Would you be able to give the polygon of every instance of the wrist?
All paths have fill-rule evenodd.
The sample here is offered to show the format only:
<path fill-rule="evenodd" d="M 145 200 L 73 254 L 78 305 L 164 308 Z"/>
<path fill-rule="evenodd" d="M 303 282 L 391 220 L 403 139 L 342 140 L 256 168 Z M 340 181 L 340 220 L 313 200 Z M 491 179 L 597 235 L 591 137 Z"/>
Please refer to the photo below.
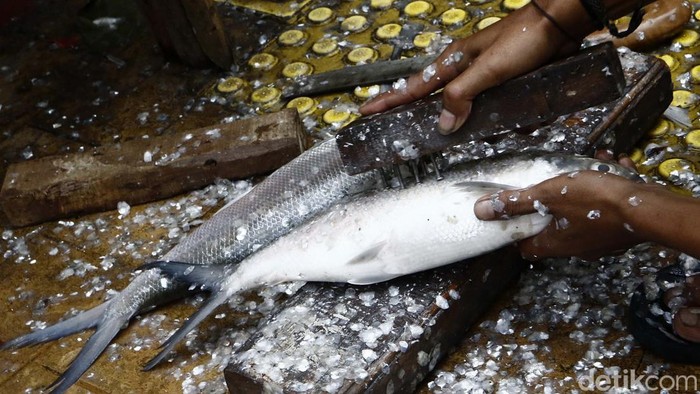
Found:
<path fill-rule="evenodd" d="M 597 30 L 582 4 L 579 0 L 536 0 L 541 8 L 555 20 L 568 34 L 572 36 L 580 43 L 585 36 Z"/>

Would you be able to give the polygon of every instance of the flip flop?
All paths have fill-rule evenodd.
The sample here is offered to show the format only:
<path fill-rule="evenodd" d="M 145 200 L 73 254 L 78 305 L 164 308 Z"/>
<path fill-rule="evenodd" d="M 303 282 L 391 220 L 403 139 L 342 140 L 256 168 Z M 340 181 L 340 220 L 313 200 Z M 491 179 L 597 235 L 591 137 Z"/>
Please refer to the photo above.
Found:
<path fill-rule="evenodd" d="M 686 282 L 686 277 L 690 275 L 700 275 L 700 266 L 687 272 L 681 264 L 674 264 L 658 271 L 652 286 L 640 284 L 633 294 L 629 308 L 629 330 L 640 345 L 645 349 L 671 362 L 690 364 L 700 364 L 700 343 L 689 342 L 675 334 L 672 325 L 673 312 L 663 300 L 664 292 L 675 286 L 681 285 Z"/>

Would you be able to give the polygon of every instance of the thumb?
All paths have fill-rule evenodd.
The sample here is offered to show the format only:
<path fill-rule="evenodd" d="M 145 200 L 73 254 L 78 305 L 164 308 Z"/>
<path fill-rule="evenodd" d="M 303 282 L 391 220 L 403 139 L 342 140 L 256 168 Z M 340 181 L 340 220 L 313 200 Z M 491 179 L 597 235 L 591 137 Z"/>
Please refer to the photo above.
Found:
<path fill-rule="evenodd" d="M 511 216 L 516 216 L 538 212 L 546 212 L 546 207 L 537 200 L 532 198 L 532 196 L 523 194 L 524 190 L 511 190 L 507 191 L 501 191 L 497 193 L 481 197 L 474 203 L 474 212 L 477 218 L 481 220 L 486 220 L 507 219 Z"/>

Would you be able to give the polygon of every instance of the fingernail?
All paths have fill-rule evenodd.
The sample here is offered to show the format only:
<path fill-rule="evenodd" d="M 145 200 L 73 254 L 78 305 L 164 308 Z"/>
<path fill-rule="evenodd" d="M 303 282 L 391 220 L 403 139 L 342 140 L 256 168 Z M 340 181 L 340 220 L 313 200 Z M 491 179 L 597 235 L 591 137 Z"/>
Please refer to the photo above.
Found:
<path fill-rule="evenodd" d="M 456 124 L 456 116 L 449 111 L 445 109 L 443 109 L 440 114 L 438 126 L 441 134 L 446 135 L 454 132 Z"/>
<path fill-rule="evenodd" d="M 496 218 L 496 213 L 494 209 L 491 196 L 485 196 L 478 199 L 475 203 L 474 208 L 474 212 L 477 217 L 482 220 L 488 220 Z"/>
<path fill-rule="evenodd" d="M 694 327 L 698 326 L 699 319 L 700 315 L 700 308 L 695 307 L 691 308 L 684 308 L 679 310 L 680 318 L 681 322 L 686 326 L 690 327 Z"/>

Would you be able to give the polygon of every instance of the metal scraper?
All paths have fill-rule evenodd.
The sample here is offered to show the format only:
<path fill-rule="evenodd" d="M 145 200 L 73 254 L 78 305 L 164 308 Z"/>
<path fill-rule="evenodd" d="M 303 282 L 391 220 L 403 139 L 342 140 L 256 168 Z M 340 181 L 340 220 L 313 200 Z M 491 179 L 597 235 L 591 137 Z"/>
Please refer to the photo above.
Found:
<path fill-rule="evenodd" d="M 407 162 L 456 145 L 505 133 L 515 129 L 537 126 L 561 116 L 618 99 L 621 95 L 625 86 L 625 80 L 618 55 L 613 46 L 606 43 L 591 48 L 485 91 L 476 97 L 468 120 L 458 131 L 446 136 L 438 132 L 438 120 L 442 105 L 441 94 L 435 94 L 421 100 L 380 113 L 358 119 L 338 132 L 336 140 L 345 169 L 350 175 Z"/>

